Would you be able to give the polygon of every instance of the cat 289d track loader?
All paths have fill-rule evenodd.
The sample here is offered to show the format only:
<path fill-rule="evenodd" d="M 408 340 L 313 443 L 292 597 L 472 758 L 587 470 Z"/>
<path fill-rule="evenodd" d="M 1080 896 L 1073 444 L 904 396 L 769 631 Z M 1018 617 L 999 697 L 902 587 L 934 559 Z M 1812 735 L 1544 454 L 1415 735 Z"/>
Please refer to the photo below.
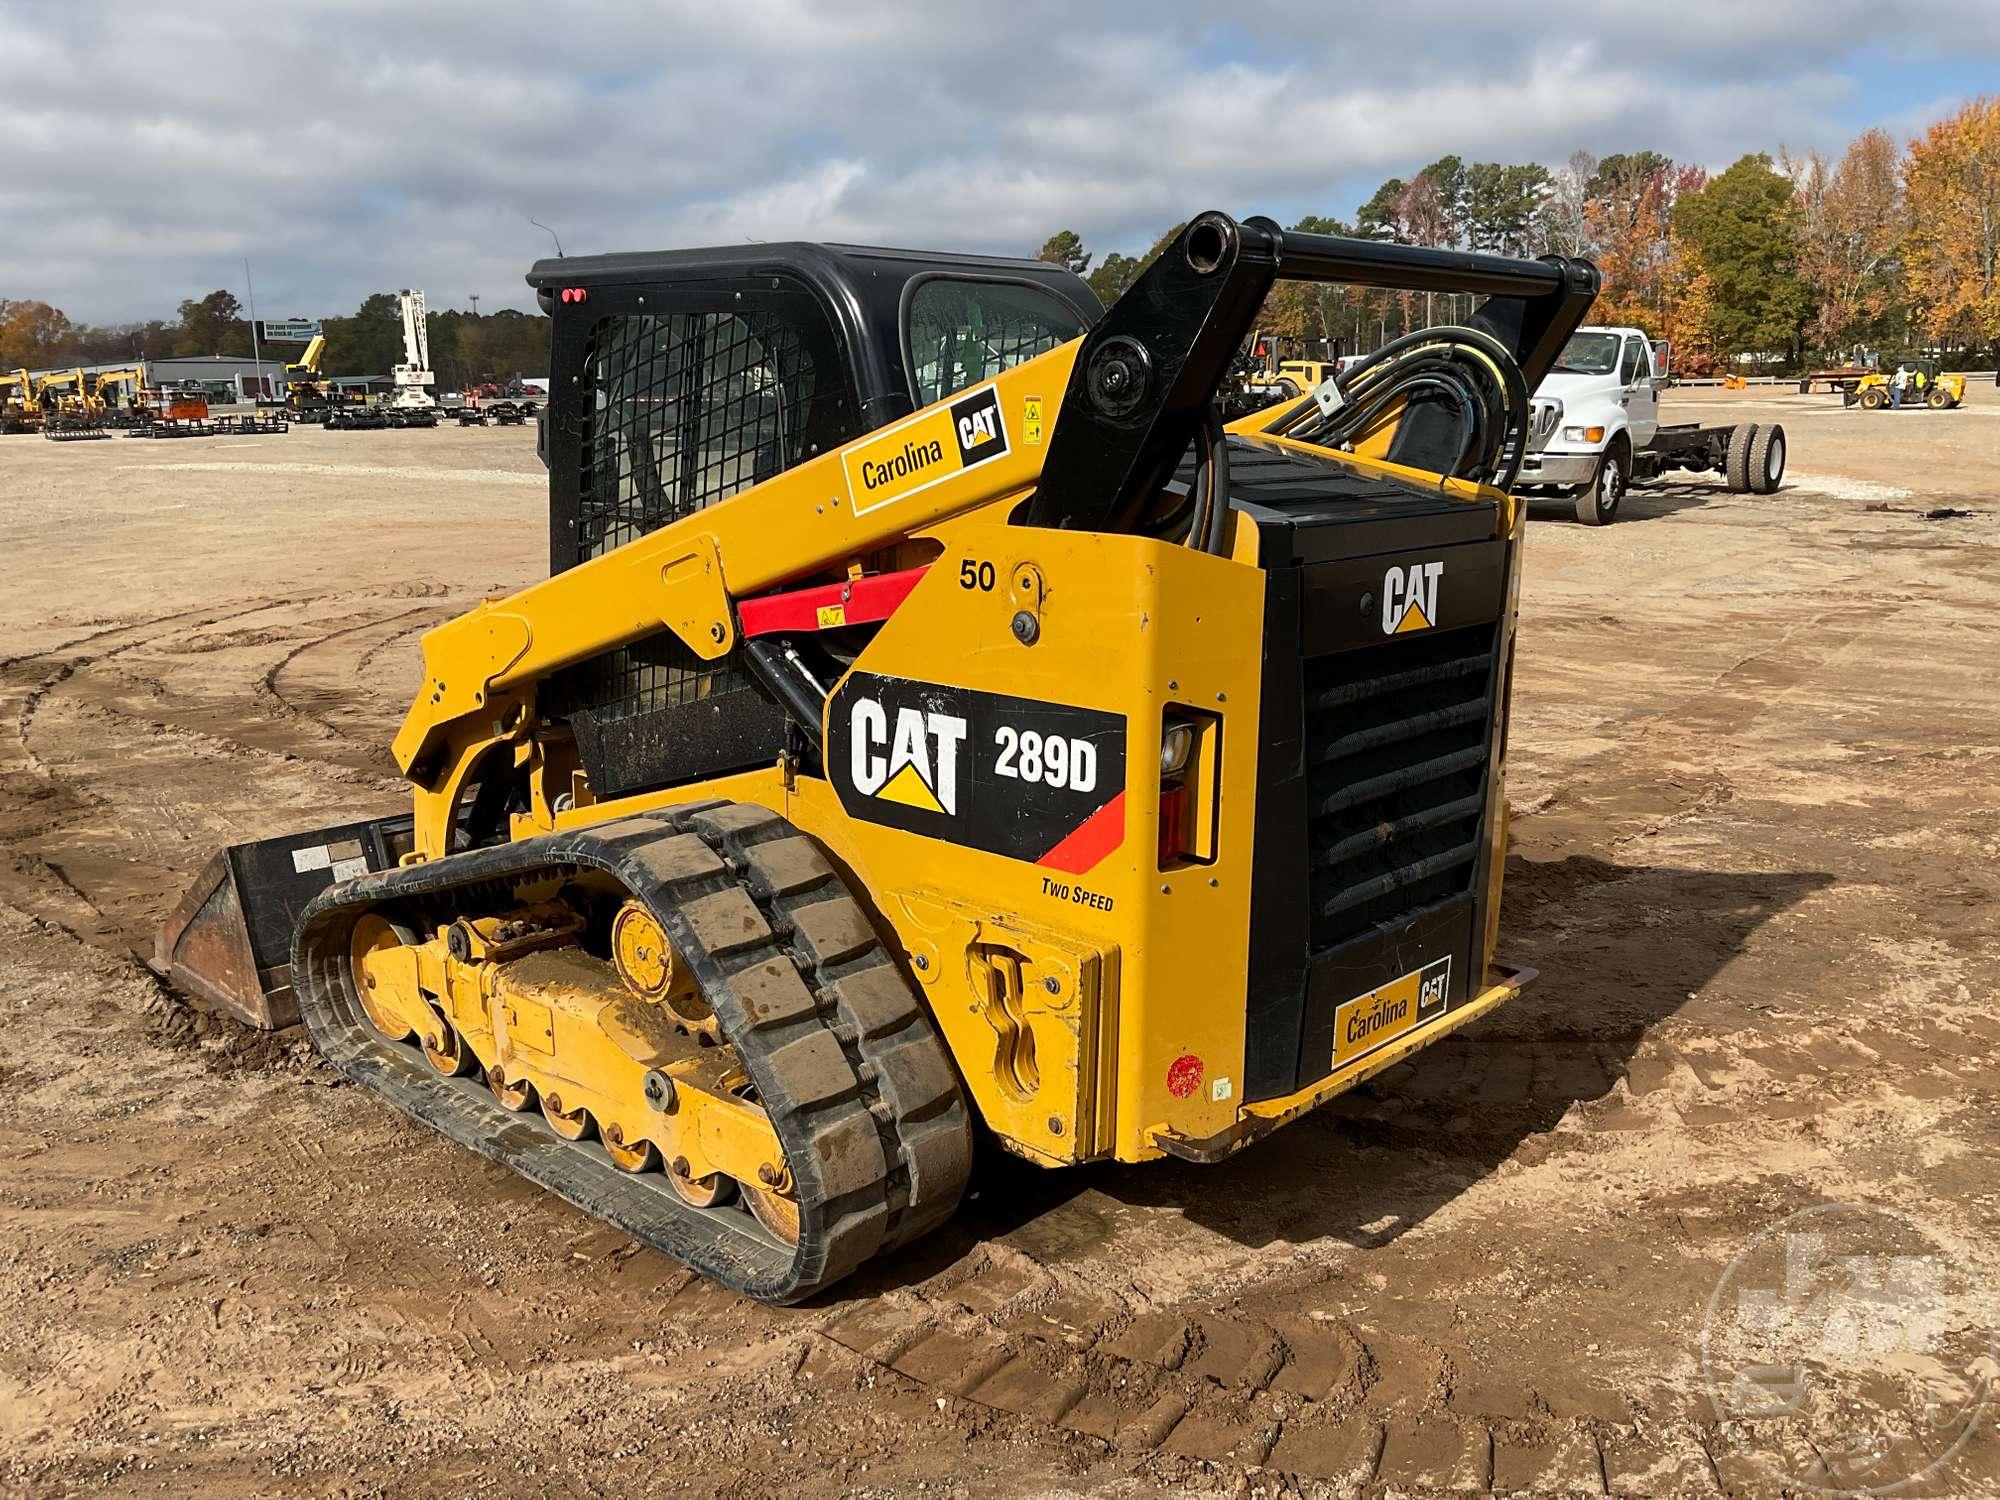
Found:
<path fill-rule="evenodd" d="M 1335 239 L 1202 214 L 1108 311 L 1053 266 L 805 244 L 543 261 L 529 277 L 552 316 L 551 578 L 430 631 L 421 687 L 392 748 L 415 793 L 406 815 L 231 848 L 216 858 L 160 937 L 164 970 L 261 1025 L 302 1020 L 333 1064 L 411 1115 L 733 1288 L 769 1300 L 798 1299 L 949 1217 L 971 1169 L 974 1124 L 1036 1164 L 1222 1158 L 1512 997 L 1529 976 L 1494 959 L 1505 822 L 1501 784 L 1523 512 L 1509 496 L 1537 385 L 1596 294 L 1594 269 Z M 1315 391 L 1222 428 L 1216 390 L 1276 278 L 1485 294 L 1472 324 L 1407 336 Z"/>

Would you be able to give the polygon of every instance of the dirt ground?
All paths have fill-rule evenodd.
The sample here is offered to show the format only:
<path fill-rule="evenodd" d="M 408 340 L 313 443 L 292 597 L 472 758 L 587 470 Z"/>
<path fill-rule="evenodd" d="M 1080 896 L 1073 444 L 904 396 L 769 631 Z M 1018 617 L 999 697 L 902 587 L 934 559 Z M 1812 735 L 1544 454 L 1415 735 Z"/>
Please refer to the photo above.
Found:
<path fill-rule="evenodd" d="M 1794 473 L 1777 497 L 1730 496 L 1706 480 L 1635 491 L 1620 525 L 1590 530 L 1556 506 L 1531 528 L 1511 745 L 1513 825 L 1502 952 L 1541 973 L 1521 1000 L 1234 1161 L 1050 1174 L 998 1165 L 947 1231 L 798 1309 L 732 1298 L 344 1086 L 296 1037 L 266 1038 L 189 1010 L 132 956 L 216 845 L 394 808 L 400 790 L 385 748 L 413 685 L 421 630 L 543 570 L 545 501 L 530 429 L 344 433 L 176 442 L 0 443 L 0 1103 L 0 1492 L 31 1494 L 1074 1494 L 1780 1493 L 1708 1401 L 1699 1366 L 1703 1314 L 1730 1259 L 1790 1212 L 1828 1201 L 1887 1205 L 1956 1240 L 1975 1274 L 2000 1287 L 1993 1048 L 2000 1039 L 2000 393 L 1981 384 L 1964 412 L 1869 414 L 1773 390 L 1670 396 L 1668 418 L 1785 421 Z M 1915 1493 L 2000 1491 L 2000 1440 L 1981 1430 Z"/>

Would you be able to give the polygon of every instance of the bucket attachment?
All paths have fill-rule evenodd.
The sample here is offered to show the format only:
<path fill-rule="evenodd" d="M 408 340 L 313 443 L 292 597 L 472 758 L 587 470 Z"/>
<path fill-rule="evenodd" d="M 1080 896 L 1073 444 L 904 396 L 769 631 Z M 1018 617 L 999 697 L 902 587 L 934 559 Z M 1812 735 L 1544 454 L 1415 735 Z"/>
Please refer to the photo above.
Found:
<path fill-rule="evenodd" d="M 152 968 L 171 984 L 225 1009 L 249 1025 L 272 1031 L 298 1024 L 300 1018 L 292 989 L 290 962 L 292 937 L 298 916 L 315 896 L 341 880 L 395 867 L 412 845 L 412 818 L 407 815 L 342 825 L 226 847 L 211 859 L 159 931 Z"/>

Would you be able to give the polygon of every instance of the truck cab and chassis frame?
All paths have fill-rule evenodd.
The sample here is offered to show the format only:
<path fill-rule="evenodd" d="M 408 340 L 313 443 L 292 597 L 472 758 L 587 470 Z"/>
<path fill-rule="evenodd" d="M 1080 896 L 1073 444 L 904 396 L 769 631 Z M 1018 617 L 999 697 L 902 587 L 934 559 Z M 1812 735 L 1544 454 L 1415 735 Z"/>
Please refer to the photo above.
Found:
<path fill-rule="evenodd" d="M 1770 494 L 1782 483 L 1788 445 L 1781 425 L 1748 422 L 1725 425 L 1688 424 L 1663 426 L 1659 423 L 1659 391 L 1668 378 L 1668 345 L 1651 341 L 1637 327 L 1579 327 L 1536 394 L 1533 440 L 1516 487 L 1528 494 L 1547 493 L 1572 499 L 1578 520 L 1603 525 L 1615 520 L 1630 484 L 1650 482 L 1672 472 L 1709 473 L 1721 477 L 1730 490 Z"/>

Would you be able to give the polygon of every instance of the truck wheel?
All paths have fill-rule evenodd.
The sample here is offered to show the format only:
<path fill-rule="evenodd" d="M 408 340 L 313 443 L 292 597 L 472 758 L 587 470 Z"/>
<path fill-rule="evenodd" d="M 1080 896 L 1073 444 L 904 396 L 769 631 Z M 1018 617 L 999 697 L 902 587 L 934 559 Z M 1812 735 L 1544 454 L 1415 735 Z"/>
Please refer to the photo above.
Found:
<path fill-rule="evenodd" d="M 1786 438 L 1781 424 L 1772 424 L 1758 429 L 1750 447 L 1748 462 L 1749 470 L 1749 487 L 1755 494 L 1766 495 L 1773 493 L 1778 489 L 1783 476 L 1786 459 Z"/>
<path fill-rule="evenodd" d="M 1927 398 L 1927 403 L 1932 410 L 1947 410 L 1952 404 L 1950 393 L 1942 388 L 1933 388 Z"/>
<path fill-rule="evenodd" d="M 1878 388 L 1871 388 L 1861 394 L 1861 405 L 1868 410 L 1879 410 L 1888 405 L 1888 395 Z"/>
<path fill-rule="evenodd" d="M 1744 492 L 1750 490 L 1750 451 L 1758 432 L 1758 425 L 1754 423 L 1740 423 L 1732 429 L 1727 448 L 1725 474 L 1727 488 L 1733 492 Z"/>
<path fill-rule="evenodd" d="M 1577 492 L 1574 502 L 1575 515 L 1580 522 L 1592 525 L 1607 525 L 1615 519 L 1629 482 L 1629 460 L 1621 443 L 1614 443 L 1604 452 L 1592 481 Z"/>

